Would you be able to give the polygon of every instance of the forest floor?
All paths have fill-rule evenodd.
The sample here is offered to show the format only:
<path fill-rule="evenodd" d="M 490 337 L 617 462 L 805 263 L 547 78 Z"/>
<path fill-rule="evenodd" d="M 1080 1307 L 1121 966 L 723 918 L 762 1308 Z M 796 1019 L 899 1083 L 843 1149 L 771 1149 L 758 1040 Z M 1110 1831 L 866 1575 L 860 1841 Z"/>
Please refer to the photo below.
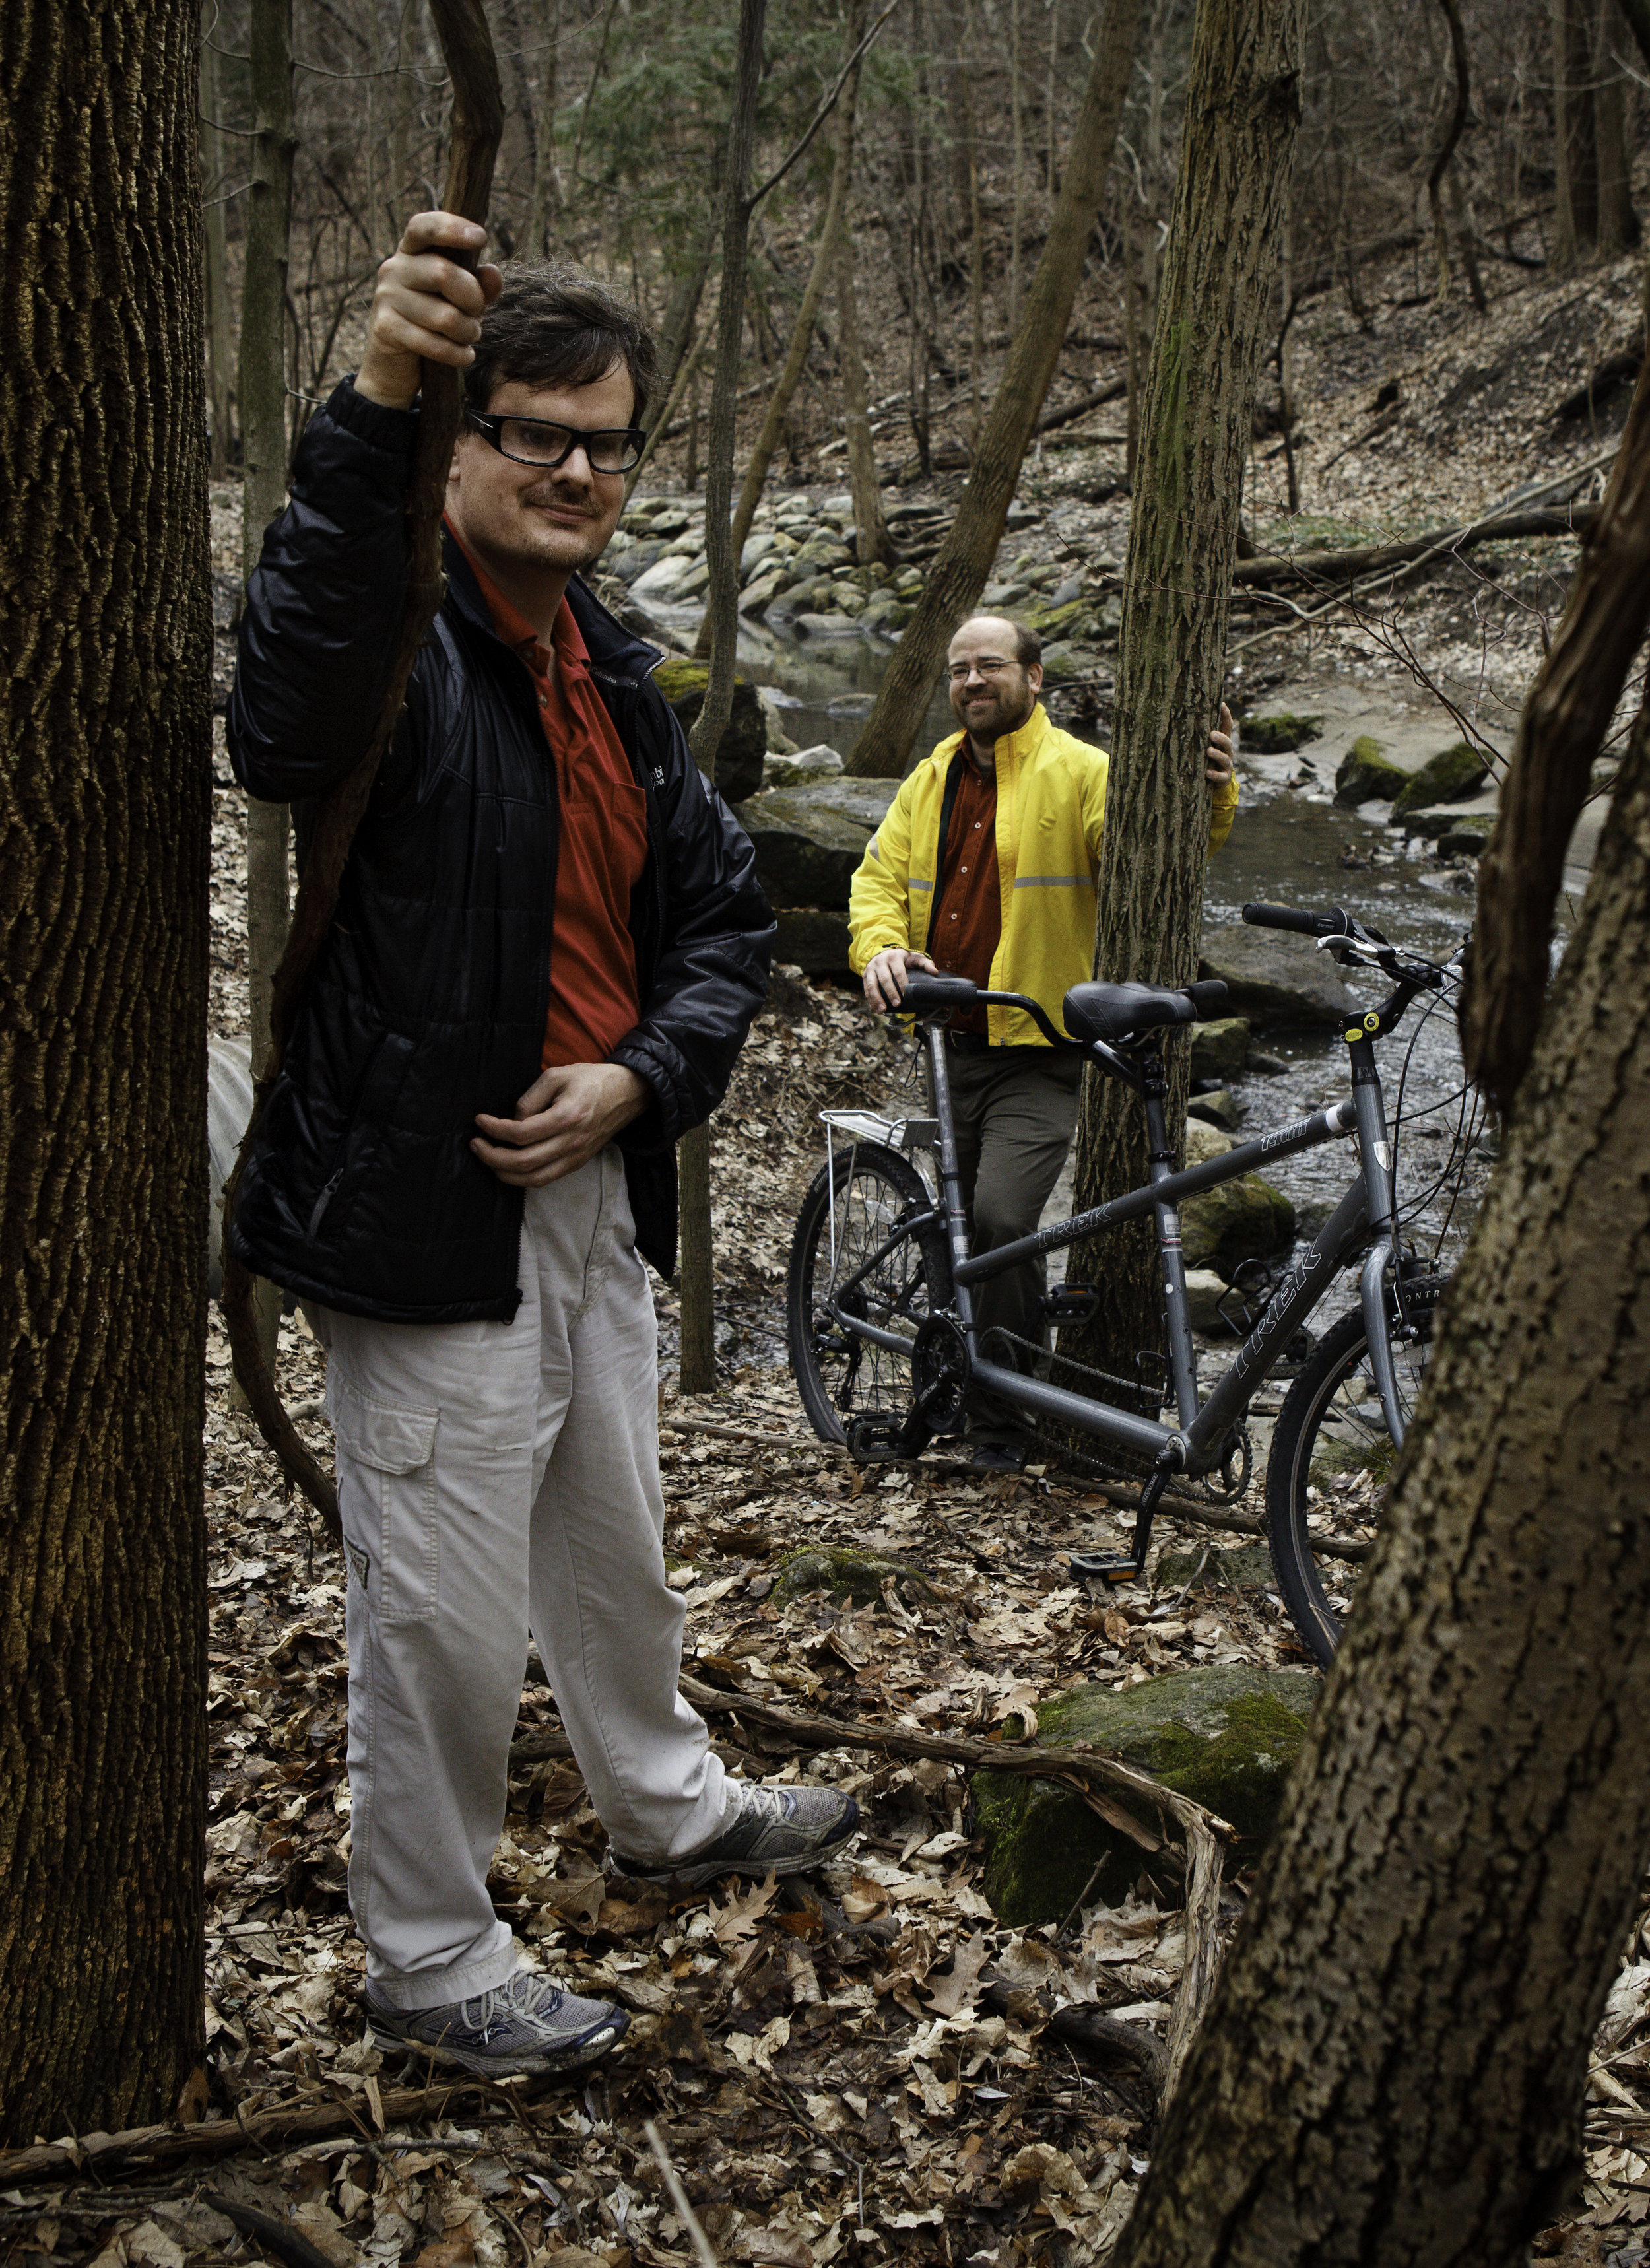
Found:
<path fill-rule="evenodd" d="M 688 1603 L 687 1668 L 729 1697 L 712 1733 L 733 1771 L 826 1780 L 858 1794 L 866 1831 L 819 1880 L 626 1899 L 599 1880 L 601 1835 L 571 1763 L 555 1754 L 555 1699 L 541 1682 L 527 1685 L 492 1892 L 533 1961 L 631 2012 L 626 2042 L 586 2076 L 557 2083 L 438 2087 L 416 2062 L 363 2046 L 360 1950 L 348 1917 L 343 1565 L 229 1397 L 229 1350 L 215 1312 L 209 1336 L 206 1447 L 210 1560 L 208 2117 L 242 2121 L 261 2142 L 209 2161 L 176 2139 L 140 2153 L 13 2170 L 1 2205 L 10 2255 L 172 2268 L 242 2245 L 291 2264 L 445 2268 L 689 2263 L 696 2246 L 646 2131 L 652 2124 L 718 2257 L 799 2267 L 843 2258 L 1079 2264 L 1104 2260 L 1152 2151 L 1158 2105 L 1141 2069 L 1077 2047 L 1050 2022 L 1057 2006 L 1102 2007 L 1160 2032 L 1186 1952 L 1174 1873 L 1145 1866 L 1126 1904 L 1035 1929 L 1001 1928 L 981 1892 L 982 1855 L 965 1777 L 949 1764 L 889 1752 L 880 1734 L 1000 1732 L 1009 1714 L 1085 1681 L 1119 1686 L 1202 1662 L 1299 1663 L 1293 1632 L 1267 1589 L 1096 1599 L 1065 1558 L 1124 1521 L 1102 1487 L 1049 1468 L 990 1476 L 945 1465 L 866 1472 L 808 1432 L 784 1364 L 782 1313 L 790 1223 L 819 1159 L 821 1106 L 906 1101 L 907 1054 L 844 990 L 780 980 L 715 1123 L 719 1384 L 713 1396 L 660 1395 L 667 1545 Z M 1605 447 L 1619 396 L 1579 424 L 1551 413 L 1638 323 L 1638 269 L 1630 263 L 1569 284 L 1520 283 L 1484 320 L 1390 278 L 1370 333 L 1328 301 L 1301 324 L 1299 373 L 1309 517 L 1293 541 L 1366 539 L 1470 517 L 1522 482 L 1579 468 Z M 1302 632 L 1287 669 L 1407 674 L 1402 646 L 1510 720 L 1564 573 L 1548 545 L 1471 563 L 1403 599 L 1389 636 L 1344 615 Z M 1578 2261 L 1637 2263 L 1650 2193 L 1650 1933 L 1633 1933 L 1591 2076 L 1585 2193 L 1536 2252 Z M 893 1553 L 925 1569 L 932 1591 L 853 1605 L 819 1594 L 776 1609 L 772 1570 L 789 1551 L 823 1542 Z M 247 1028 L 241 799 L 225 784 L 216 796 L 212 1026 L 221 1036 Z M 1045 448 L 1024 484 L 1060 540 L 1124 550 L 1124 502 L 1102 500 L 1104 452 Z M 279 1383 L 323 1457 L 321 1352 L 296 1316 L 283 1328 Z M 864 1734 L 822 1749 L 737 1714 L 740 1696 L 862 1725 Z M 1249 1876 L 1225 1881 L 1222 1920 L 1236 1923 Z M 214 516 L 217 565 L 233 564 L 228 509 Z M 1278 541 L 1268 486 L 1255 506 L 1260 539 Z M 674 1300 L 657 1297 L 667 1349 Z"/>

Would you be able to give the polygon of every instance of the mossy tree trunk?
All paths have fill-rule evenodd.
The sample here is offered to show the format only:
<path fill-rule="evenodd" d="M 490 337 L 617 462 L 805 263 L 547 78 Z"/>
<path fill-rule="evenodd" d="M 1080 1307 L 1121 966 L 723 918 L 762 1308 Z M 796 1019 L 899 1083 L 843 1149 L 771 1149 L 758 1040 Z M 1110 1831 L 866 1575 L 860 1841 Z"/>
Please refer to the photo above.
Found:
<path fill-rule="evenodd" d="M 1116 2268 L 1297 2268 L 1343 2261 L 1367 2268 L 1515 2268 L 1578 2176 L 1590 2043 L 1650 1866 L 1650 1783 L 1642 1731 L 1650 1699 L 1650 1469 L 1643 1415 L 1650 1387 L 1644 1256 L 1650 1232 L 1650 714 L 1639 714 L 1588 887 L 1455 1292 L 1377 1546 L 1285 1808 L 1278 1837 L 1162 2131 Z"/>
<path fill-rule="evenodd" d="M 957 623 L 977 604 L 991 571 L 1028 446 L 1057 364 L 1072 308 L 1101 188 L 1110 164 L 1133 58 L 1141 0 L 1109 0 L 1095 34 L 1094 58 L 1065 171 L 1043 247 L 989 414 L 972 456 L 968 485 L 845 771 L 854 777 L 900 778 L 933 693 L 947 647 Z"/>
<path fill-rule="evenodd" d="M 1285 220 L 1301 89 L 1305 0 L 1202 0 L 1196 24 L 1187 94 L 1182 163 L 1166 255 L 1145 406 L 1127 562 L 1100 893 L 1095 974 L 1105 980 L 1179 985 L 1196 977 L 1209 815 L 1204 748 L 1219 712 L 1232 573 L 1237 553 L 1241 469 L 1249 438 L 1258 362 Z M 1137 1351 L 1160 1346 L 1162 1298 L 1150 1223 L 1074 1249 L 1071 1278 L 1101 1287 L 1096 1320 L 1061 1333 L 1062 1350 L 1129 1373 Z M 1087 1077 L 1079 1120 L 1077 1187 L 1079 1205 L 1145 1180 L 1143 1116 L 1132 1091 Z M 1184 1120 L 1189 1054 L 1172 1047 L 1171 1130 Z"/>
<path fill-rule="evenodd" d="M 0 372 L 0 755 L 7 777 L 0 833 L 0 1482 L 7 1576 L 0 1599 L 0 2139 L 125 2127 L 168 2117 L 202 2054 L 205 1585 L 202 1447 L 206 1219 L 205 1065 L 210 787 L 208 564 L 198 129 L 198 0 L 12 0 L 0 17 L 6 130 L 0 137 L 0 204 L 16 320 Z"/>

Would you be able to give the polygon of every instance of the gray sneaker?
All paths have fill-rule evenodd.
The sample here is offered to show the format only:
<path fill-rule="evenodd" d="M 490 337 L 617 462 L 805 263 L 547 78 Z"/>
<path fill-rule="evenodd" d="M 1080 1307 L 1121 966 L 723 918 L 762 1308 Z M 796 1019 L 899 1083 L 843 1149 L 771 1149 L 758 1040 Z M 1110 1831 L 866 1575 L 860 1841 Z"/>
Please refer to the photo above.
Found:
<path fill-rule="evenodd" d="M 649 1882 L 696 1889 L 730 1873 L 762 1880 L 770 1871 L 780 1876 L 807 1870 L 830 1858 L 857 1830 L 860 1809 L 855 1799 L 825 1788 L 749 1785 L 741 1787 L 741 1806 L 734 1819 L 713 1841 L 678 1860 L 661 1864 L 630 1860 L 610 1848 L 606 1863 L 609 1872 Z"/>
<path fill-rule="evenodd" d="M 366 1989 L 369 2032 L 376 2047 L 389 2052 L 402 2046 L 433 2053 L 437 2059 L 487 2077 L 554 2073 L 590 2063 L 615 2045 L 628 2028 L 628 2016 L 615 2005 L 570 1994 L 541 1976 L 521 1969 L 499 1985 L 460 2002 L 405 2012 L 387 2008 Z"/>

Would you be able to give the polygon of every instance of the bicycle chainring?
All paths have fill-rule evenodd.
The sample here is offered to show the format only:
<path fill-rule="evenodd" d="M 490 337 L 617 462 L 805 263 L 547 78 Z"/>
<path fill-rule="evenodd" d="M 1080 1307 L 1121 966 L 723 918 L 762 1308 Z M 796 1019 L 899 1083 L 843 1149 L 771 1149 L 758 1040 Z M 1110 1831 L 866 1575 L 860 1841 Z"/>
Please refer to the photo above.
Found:
<path fill-rule="evenodd" d="M 971 1369 L 968 1348 L 961 1330 L 948 1315 L 929 1315 L 917 1330 L 912 1345 L 911 1373 L 915 1400 L 930 1428 L 936 1433 L 953 1430 L 964 1420 Z"/>

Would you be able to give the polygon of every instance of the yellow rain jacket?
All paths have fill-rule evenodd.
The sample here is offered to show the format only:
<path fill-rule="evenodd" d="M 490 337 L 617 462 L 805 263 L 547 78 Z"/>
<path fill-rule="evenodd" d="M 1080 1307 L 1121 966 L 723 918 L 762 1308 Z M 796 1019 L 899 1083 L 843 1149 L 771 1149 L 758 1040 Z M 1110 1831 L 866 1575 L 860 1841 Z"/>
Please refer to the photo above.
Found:
<path fill-rule="evenodd" d="M 1064 994 L 1092 976 L 1109 755 L 1052 725 L 1040 702 L 1024 726 L 996 741 L 996 843 L 1001 896 L 1001 936 L 991 967 L 989 990 L 1019 991 L 1038 1001 L 1057 1024 Z M 860 974 L 878 952 L 892 946 L 925 951 L 936 886 L 940 823 L 948 774 L 965 737 L 960 732 L 942 740 L 901 786 L 852 880 L 850 912 L 851 967 Z M 987 1011 L 991 1044 L 1048 1045 L 1025 1012 L 993 1006 Z M 1235 773 L 1212 805 L 1210 853 L 1225 842 L 1240 796 Z"/>

